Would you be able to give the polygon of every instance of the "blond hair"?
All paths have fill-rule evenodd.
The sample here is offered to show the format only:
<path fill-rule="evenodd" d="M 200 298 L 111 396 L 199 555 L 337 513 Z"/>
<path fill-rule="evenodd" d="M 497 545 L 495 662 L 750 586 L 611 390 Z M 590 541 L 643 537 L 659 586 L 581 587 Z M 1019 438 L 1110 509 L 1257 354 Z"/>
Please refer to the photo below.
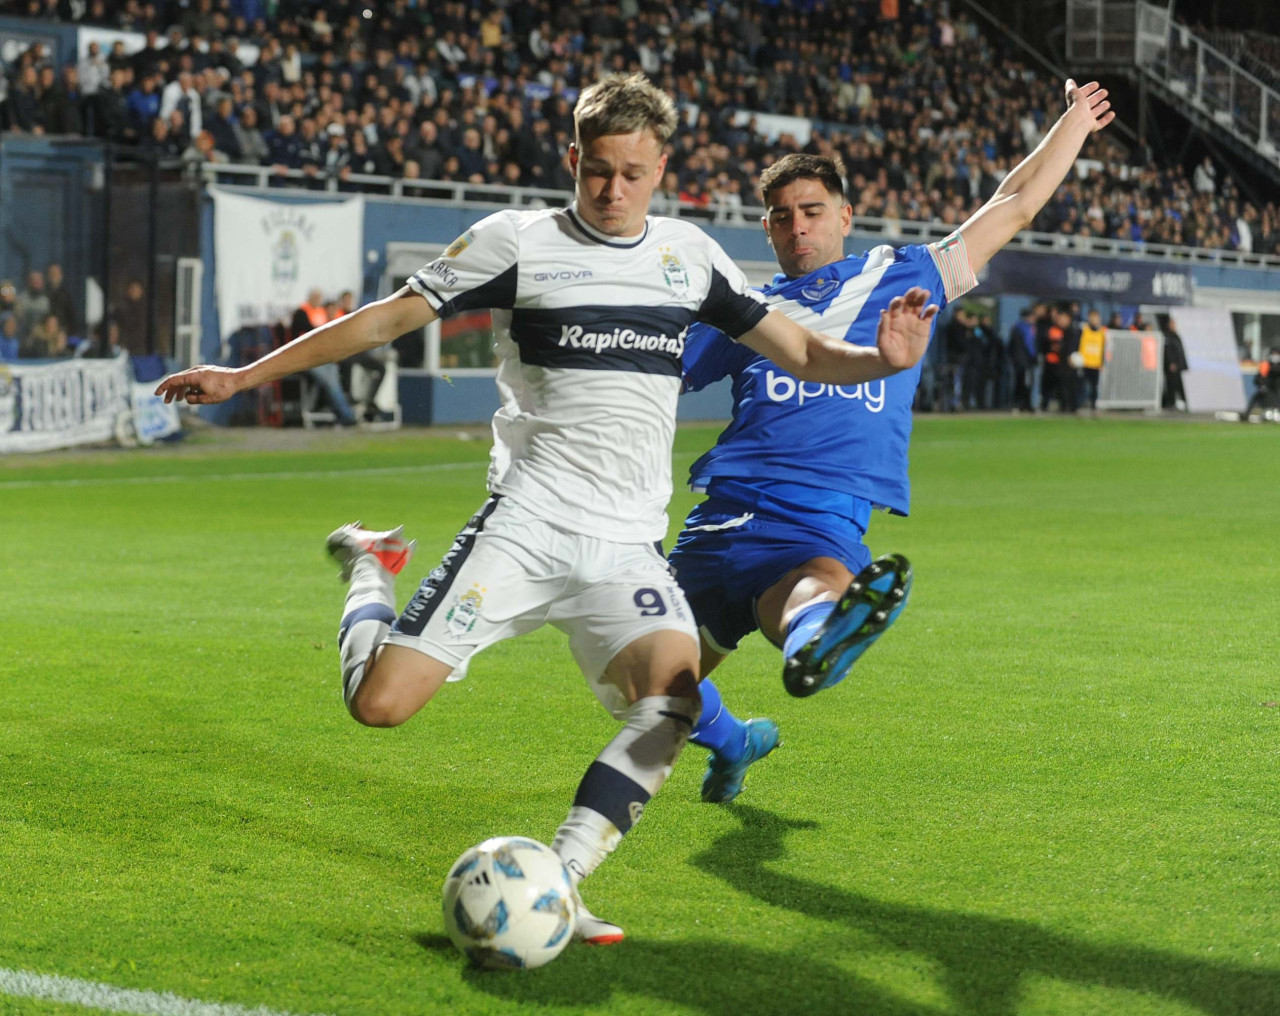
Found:
<path fill-rule="evenodd" d="M 637 73 L 629 76 L 619 74 L 605 76 L 582 92 L 574 109 L 576 143 L 580 147 L 602 136 L 634 133 L 643 130 L 651 131 L 661 146 L 665 144 L 677 127 L 677 113 L 670 97 L 651 83 L 643 74 Z"/>

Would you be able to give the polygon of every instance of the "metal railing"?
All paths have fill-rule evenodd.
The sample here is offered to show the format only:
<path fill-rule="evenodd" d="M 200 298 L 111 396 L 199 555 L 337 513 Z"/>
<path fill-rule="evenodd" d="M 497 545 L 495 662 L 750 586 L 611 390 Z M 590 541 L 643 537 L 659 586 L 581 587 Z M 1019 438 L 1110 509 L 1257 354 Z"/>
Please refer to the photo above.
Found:
<path fill-rule="evenodd" d="M 1106 0 L 1067 0 L 1067 51 L 1070 61 L 1134 65 L 1175 97 L 1275 165 L 1280 168 L 1280 93 L 1184 25 L 1176 23 L 1168 10 L 1142 1 L 1113 3 Z"/>
<path fill-rule="evenodd" d="M 434 180 L 411 180 L 351 173 L 342 183 L 373 199 L 422 201 L 427 204 L 483 208 L 510 207 L 563 207 L 572 200 L 572 193 L 552 189 Z M 1167 262 L 1269 268 L 1280 268 L 1280 256 L 1053 233 L 1028 231 L 1018 233 L 1007 246 L 1026 251 L 1100 257 L 1120 257 Z M 277 191 L 283 186 L 336 196 L 344 192 L 337 179 L 290 169 L 280 170 L 270 166 L 205 163 L 199 168 L 205 183 L 246 187 L 259 191 Z M 652 207 L 653 214 L 685 218 L 705 224 L 758 230 L 764 208 L 759 206 L 694 208 L 656 195 Z M 882 238 L 887 242 L 928 242 L 946 237 L 955 227 L 941 223 L 854 216 L 851 224 L 854 233 Z"/>

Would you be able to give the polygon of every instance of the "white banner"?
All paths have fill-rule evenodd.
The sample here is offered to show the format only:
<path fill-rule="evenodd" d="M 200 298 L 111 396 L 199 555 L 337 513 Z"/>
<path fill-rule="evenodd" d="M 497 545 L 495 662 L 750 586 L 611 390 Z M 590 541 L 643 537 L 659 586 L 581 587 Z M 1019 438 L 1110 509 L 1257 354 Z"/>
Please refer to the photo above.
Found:
<path fill-rule="evenodd" d="M 360 297 L 363 281 L 362 267 L 364 199 L 360 195 L 341 202 L 289 203 L 234 194 L 212 187 L 215 204 L 215 277 L 221 332 L 226 337 L 242 327 L 288 322 L 312 289 L 319 289 L 326 302 L 349 290 Z"/>
<path fill-rule="evenodd" d="M 1232 319 L 1229 311 L 1220 308 L 1178 307 L 1170 313 L 1182 342 L 1188 365 L 1182 381 L 1188 410 L 1193 412 L 1244 411 L 1247 402 Z"/>
<path fill-rule="evenodd" d="M 40 451 L 114 439 L 117 417 L 129 411 L 133 380 L 127 354 L 122 354 L 112 359 L 76 359 L 60 361 L 13 362 L 0 365 L 0 453 Z"/>
<path fill-rule="evenodd" d="M 180 432 L 181 426 L 177 403 L 166 404 L 162 398 L 153 394 L 157 382 L 135 383 L 132 388 L 133 425 L 138 443 L 145 446 Z"/>

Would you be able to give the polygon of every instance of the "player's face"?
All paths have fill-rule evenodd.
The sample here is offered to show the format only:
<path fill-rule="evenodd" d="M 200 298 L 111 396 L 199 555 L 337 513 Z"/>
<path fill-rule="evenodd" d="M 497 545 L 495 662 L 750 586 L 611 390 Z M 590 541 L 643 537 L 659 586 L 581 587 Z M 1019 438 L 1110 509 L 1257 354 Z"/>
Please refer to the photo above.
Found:
<path fill-rule="evenodd" d="M 822 182 L 816 179 L 799 179 L 772 192 L 763 222 L 768 238 L 783 272 L 790 277 L 799 277 L 844 257 L 843 239 L 850 232 L 852 209 L 837 195 L 831 194 Z"/>
<path fill-rule="evenodd" d="M 570 165 L 576 179 L 576 193 L 579 212 L 590 226 L 610 236 L 633 236 L 642 233 L 652 194 L 659 184 L 666 164 L 666 157 L 658 140 L 651 131 L 644 130 L 628 134 L 603 136 L 570 149 Z"/>

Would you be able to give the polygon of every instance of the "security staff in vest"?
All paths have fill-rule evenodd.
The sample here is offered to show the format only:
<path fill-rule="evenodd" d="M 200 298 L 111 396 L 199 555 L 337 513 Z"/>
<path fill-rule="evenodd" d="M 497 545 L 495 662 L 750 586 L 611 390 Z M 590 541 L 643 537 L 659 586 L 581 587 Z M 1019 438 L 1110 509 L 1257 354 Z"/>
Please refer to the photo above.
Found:
<path fill-rule="evenodd" d="M 1102 326 L 1100 311 L 1095 308 L 1089 311 L 1086 324 L 1081 329 L 1078 352 L 1080 369 L 1081 391 L 1080 405 L 1096 411 L 1100 372 L 1103 362 L 1105 348 L 1106 334 Z"/>

